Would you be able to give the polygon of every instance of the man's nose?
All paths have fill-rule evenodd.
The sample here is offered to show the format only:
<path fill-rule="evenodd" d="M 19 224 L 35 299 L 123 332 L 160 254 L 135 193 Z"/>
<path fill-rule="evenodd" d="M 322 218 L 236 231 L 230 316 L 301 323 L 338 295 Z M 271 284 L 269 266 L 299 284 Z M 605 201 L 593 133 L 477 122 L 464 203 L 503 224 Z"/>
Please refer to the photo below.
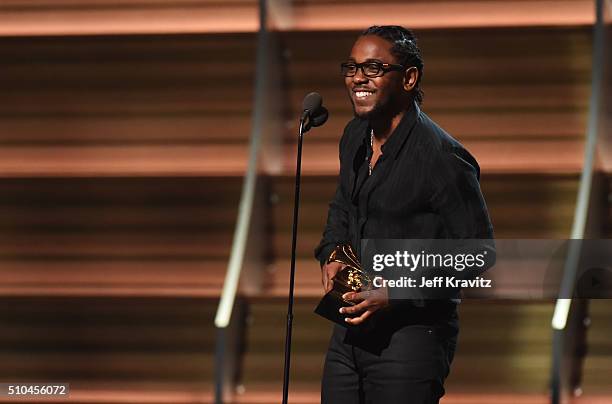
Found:
<path fill-rule="evenodd" d="M 356 71 L 354 76 L 353 77 L 353 82 L 356 83 L 363 83 L 368 81 L 368 78 L 364 75 L 363 70 L 363 68 L 359 67 Z"/>

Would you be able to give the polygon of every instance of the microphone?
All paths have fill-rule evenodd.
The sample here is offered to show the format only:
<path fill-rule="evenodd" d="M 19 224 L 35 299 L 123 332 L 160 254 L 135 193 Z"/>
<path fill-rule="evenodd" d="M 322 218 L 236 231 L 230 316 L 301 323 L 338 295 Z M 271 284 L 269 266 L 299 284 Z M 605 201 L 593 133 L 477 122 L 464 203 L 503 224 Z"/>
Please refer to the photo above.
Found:
<path fill-rule="evenodd" d="M 307 94 L 304 99 L 302 104 L 303 106 L 303 112 L 302 117 L 304 118 L 310 116 L 322 106 L 322 98 L 320 94 L 316 92 L 312 92 Z"/>
<path fill-rule="evenodd" d="M 325 107 L 321 106 L 317 112 L 317 114 L 311 118 L 311 126 L 313 127 L 317 127 L 323 125 L 327 120 L 329 116 L 329 112 L 328 111 Z"/>
<path fill-rule="evenodd" d="M 302 133 L 305 133 L 313 127 L 317 127 L 322 125 L 327 121 L 329 114 L 328 110 L 322 106 L 322 98 L 320 94 L 316 92 L 311 92 L 304 97 L 303 104 L 303 110 L 300 122 L 303 129 Z"/>
<path fill-rule="evenodd" d="M 285 355 L 283 385 L 283 395 L 282 404 L 288 404 L 288 392 L 290 372 L 291 347 L 292 335 L 293 310 L 294 294 L 296 251 L 299 206 L 300 196 L 301 166 L 303 139 L 303 134 L 307 132 L 310 128 L 321 126 L 327 121 L 329 114 L 328 110 L 322 106 L 322 99 L 321 95 L 315 92 L 308 93 L 303 101 L 303 111 L 300 120 L 298 137 L 297 142 L 297 148 L 294 203 L 291 252 L 291 260 L 287 314 L 285 346 Z"/>

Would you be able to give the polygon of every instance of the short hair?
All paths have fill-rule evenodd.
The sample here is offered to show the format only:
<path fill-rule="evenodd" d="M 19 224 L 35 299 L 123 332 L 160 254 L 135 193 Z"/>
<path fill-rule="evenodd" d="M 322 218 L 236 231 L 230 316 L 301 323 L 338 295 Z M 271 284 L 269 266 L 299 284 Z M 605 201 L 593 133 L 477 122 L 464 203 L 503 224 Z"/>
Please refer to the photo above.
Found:
<path fill-rule="evenodd" d="M 380 26 L 375 25 L 368 28 L 362 32 L 361 36 L 374 35 L 383 38 L 392 44 L 391 52 L 396 58 L 400 64 L 407 66 L 415 66 L 419 72 L 417 81 L 413 90 L 413 98 L 418 104 L 422 104 L 424 94 L 420 87 L 421 78 L 422 78 L 424 65 L 420 50 L 417 44 L 416 38 L 412 31 L 401 26 L 392 25 Z"/>

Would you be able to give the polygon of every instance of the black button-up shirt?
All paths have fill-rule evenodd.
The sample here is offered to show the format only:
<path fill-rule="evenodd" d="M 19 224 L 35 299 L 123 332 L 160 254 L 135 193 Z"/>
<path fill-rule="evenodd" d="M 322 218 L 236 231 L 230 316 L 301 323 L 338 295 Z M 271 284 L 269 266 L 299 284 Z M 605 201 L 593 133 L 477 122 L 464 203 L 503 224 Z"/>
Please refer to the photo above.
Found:
<path fill-rule="evenodd" d="M 323 264 L 337 244 L 350 242 L 359 257 L 362 239 L 439 239 L 493 239 L 493 230 L 479 184 L 480 169 L 476 160 L 465 148 L 428 117 L 414 103 L 382 147 L 382 154 L 369 177 L 368 172 L 368 163 L 372 153 L 370 142 L 370 127 L 368 121 L 356 118 L 347 124 L 339 146 L 340 170 L 336 193 L 329 207 L 327 222 L 321 242 L 315 249 L 315 257 Z"/>

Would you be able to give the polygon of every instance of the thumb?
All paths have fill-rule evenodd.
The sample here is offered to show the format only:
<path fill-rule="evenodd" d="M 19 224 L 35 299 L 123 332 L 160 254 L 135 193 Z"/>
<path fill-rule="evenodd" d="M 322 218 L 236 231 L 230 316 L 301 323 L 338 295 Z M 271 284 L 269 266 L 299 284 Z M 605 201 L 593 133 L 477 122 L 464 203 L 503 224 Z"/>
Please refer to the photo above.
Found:
<path fill-rule="evenodd" d="M 334 281 L 330 278 L 327 280 L 326 291 L 327 293 L 333 289 L 333 285 Z"/>

